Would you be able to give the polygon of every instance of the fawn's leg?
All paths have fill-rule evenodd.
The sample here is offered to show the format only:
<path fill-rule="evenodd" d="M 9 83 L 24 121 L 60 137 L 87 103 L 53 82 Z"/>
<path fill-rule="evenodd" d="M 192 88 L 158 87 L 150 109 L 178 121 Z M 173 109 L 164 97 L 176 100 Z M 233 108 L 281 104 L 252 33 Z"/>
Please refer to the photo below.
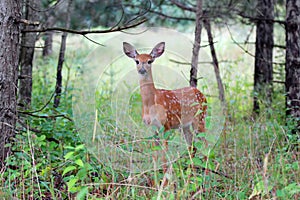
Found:
<path fill-rule="evenodd" d="M 203 116 L 201 115 L 198 116 L 200 117 L 195 118 L 192 123 L 192 125 L 195 135 L 199 133 L 201 133 L 205 132 L 205 120 Z M 208 143 L 206 139 L 203 137 L 200 139 L 205 143 L 205 147 L 208 147 Z"/>
<path fill-rule="evenodd" d="M 195 154 L 196 150 L 196 148 L 192 146 L 194 139 L 194 135 L 191 129 L 191 126 L 186 126 L 188 127 L 183 127 L 183 131 L 186 142 L 187 143 L 189 152 L 191 152 L 191 158 L 193 158 Z"/>
<path fill-rule="evenodd" d="M 161 151 L 156 150 L 154 154 L 153 155 L 153 159 L 155 163 L 155 165 L 159 163 L 158 160 L 159 153 L 161 156 L 161 160 L 162 164 L 161 165 L 163 169 L 163 172 L 166 173 L 167 171 L 167 162 L 166 153 L 168 150 L 168 141 L 165 139 L 164 138 L 161 144 L 160 139 L 160 138 L 158 134 L 158 131 L 155 132 L 155 137 L 154 141 L 152 145 L 155 147 L 159 146 L 163 148 L 162 149 Z"/>
<path fill-rule="evenodd" d="M 160 145 L 160 140 L 158 135 L 158 131 L 155 131 L 155 135 L 154 139 L 152 143 L 152 148 L 156 147 Z M 154 152 L 152 157 L 154 162 L 154 167 L 156 170 L 157 166 L 156 168 L 158 161 L 158 152 L 156 149 L 155 152 Z"/>
<path fill-rule="evenodd" d="M 161 145 L 160 139 L 158 133 L 158 131 L 156 131 L 155 134 L 155 138 L 153 144 L 154 147 L 161 146 L 162 146 L 162 150 L 156 150 L 154 154 L 153 153 L 154 166 L 155 172 L 157 169 L 157 168 L 158 163 L 161 167 L 162 165 L 163 173 L 166 174 L 168 170 L 168 168 L 166 154 L 166 153 L 168 150 L 168 141 L 165 139 L 164 138 L 162 143 Z M 169 182 L 165 179 L 163 183 L 162 182 L 163 186 L 166 186 L 168 183 Z M 161 159 L 161 164 L 162 162 L 161 166 L 158 159 L 160 153 Z M 153 182 L 153 185 L 155 185 L 155 182 Z"/>
<path fill-rule="evenodd" d="M 166 154 L 166 153 L 168 150 L 168 142 L 165 138 L 163 141 L 162 157 L 162 164 L 163 172 L 166 173 L 168 169 Z"/>

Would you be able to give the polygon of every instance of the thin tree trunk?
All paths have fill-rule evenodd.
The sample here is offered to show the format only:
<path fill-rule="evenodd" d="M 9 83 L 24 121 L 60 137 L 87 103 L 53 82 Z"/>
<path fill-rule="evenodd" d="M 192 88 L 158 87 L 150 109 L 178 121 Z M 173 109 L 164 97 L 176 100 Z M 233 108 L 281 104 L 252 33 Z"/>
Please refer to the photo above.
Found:
<path fill-rule="evenodd" d="M 202 17 L 203 13 L 202 8 L 202 0 L 197 0 L 196 20 L 195 25 L 195 35 L 193 47 L 193 52 L 191 64 L 190 77 L 190 85 L 193 87 L 197 87 L 197 83 L 198 79 L 197 80 L 198 65 L 198 61 L 200 46 L 201 40 L 202 22 Z"/>
<path fill-rule="evenodd" d="M 267 108 L 271 107 L 272 98 L 272 94 L 273 86 L 272 88 L 273 72 L 273 67 L 272 63 L 273 59 L 273 48 L 274 44 L 273 37 L 273 31 L 274 9 L 274 0 L 258 0 L 257 9 L 257 16 L 258 20 L 256 24 L 256 34 L 255 57 L 254 85 L 254 104 L 253 111 L 258 114 L 260 110 L 260 102 L 264 102 L 264 104 Z"/>
<path fill-rule="evenodd" d="M 45 37 L 44 42 L 43 53 L 41 54 L 45 57 L 49 56 L 51 55 L 53 51 L 52 52 L 53 36 L 53 32 L 51 31 L 47 32 L 46 32 L 44 36 Z M 50 16 L 46 16 L 47 18 L 46 27 L 51 27 L 53 26 L 55 21 L 54 22 L 54 18 L 50 13 Z"/>
<path fill-rule="evenodd" d="M 64 32 L 62 35 L 60 51 L 59 56 L 58 64 L 57 68 L 56 83 L 55 91 L 54 104 L 53 106 L 56 108 L 58 107 L 60 103 L 60 99 L 62 91 L 62 70 L 65 57 L 66 42 L 67 36 L 67 32 Z M 71 12 L 72 0 L 69 0 L 68 2 L 67 15 L 66 24 L 66 28 L 69 28 L 70 26 L 71 16 Z"/>
<path fill-rule="evenodd" d="M 21 105 L 25 107 L 25 108 L 29 108 L 31 103 L 32 89 L 32 73 L 33 61 L 34 57 L 35 43 L 37 39 L 37 34 L 35 33 L 23 33 L 21 39 L 20 62 L 19 60 L 20 70 L 20 77 L 21 77 L 19 81 L 19 105 Z M 39 19 L 39 14 L 36 10 L 40 8 L 40 1 L 38 0 L 26 0 L 25 3 L 25 18 L 30 21 L 38 21 Z M 36 28 L 32 25 L 24 25 L 23 29 L 33 29 Z"/>
<path fill-rule="evenodd" d="M 216 53 L 214 46 L 213 38 L 211 30 L 211 24 L 209 18 L 205 17 L 203 20 L 203 23 L 205 28 L 207 32 L 208 39 L 210 47 L 212 59 L 217 82 L 219 93 L 219 99 L 221 102 L 222 106 L 225 112 L 227 109 L 227 104 L 226 104 L 224 88 L 220 74 L 219 68 L 218 61 Z"/>
<path fill-rule="evenodd" d="M 20 5 L 20 1 L 1 0 L 0 5 L 0 63 L 0 166 L 1 168 L 4 164 L 5 159 L 10 152 L 10 148 L 6 144 L 10 143 L 10 138 L 15 135 L 15 127 L 17 115 L 16 108 L 16 99 L 18 66 L 19 54 L 18 50 L 19 46 L 19 37 L 20 31 L 19 24 L 21 13 Z"/>
<path fill-rule="evenodd" d="M 286 73 L 285 85 L 286 87 L 286 111 L 287 117 L 292 117 L 295 121 L 297 125 L 296 129 L 292 131 L 299 134 L 300 128 L 300 1 L 288 0 L 286 2 L 286 69 L 285 67 Z"/>

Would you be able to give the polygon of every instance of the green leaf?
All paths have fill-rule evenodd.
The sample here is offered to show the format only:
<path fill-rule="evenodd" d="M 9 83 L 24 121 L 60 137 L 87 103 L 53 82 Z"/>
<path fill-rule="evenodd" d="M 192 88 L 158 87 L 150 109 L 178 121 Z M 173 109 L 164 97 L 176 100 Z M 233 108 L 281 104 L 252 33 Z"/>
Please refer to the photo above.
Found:
<path fill-rule="evenodd" d="M 163 136 L 164 139 L 168 139 L 169 137 L 172 133 L 172 131 L 168 131 L 164 133 Z"/>
<path fill-rule="evenodd" d="M 80 159 L 78 159 L 74 162 L 81 167 L 85 166 L 84 165 L 83 161 Z"/>
<path fill-rule="evenodd" d="M 68 189 L 70 191 L 72 191 L 74 186 L 79 179 L 75 177 L 71 178 L 67 183 Z"/>
<path fill-rule="evenodd" d="M 198 149 L 202 149 L 203 145 L 203 142 L 202 141 L 198 141 L 193 145 Z"/>
<path fill-rule="evenodd" d="M 65 168 L 62 175 L 63 176 L 67 173 L 76 169 L 76 167 L 74 166 L 69 166 Z"/>
<path fill-rule="evenodd" d="M 204 138 L 208 135 L 205 133 L 199 133 L 195 136 L 198 138 Z"/>
<path fill-rule="evenodd" d="M 203 165 L 203 161 L 199 158 L 197 157 L 196 157 L 192 158 L 192 159 L 195 166 L 202 166 Z"/>
<path fill-rule="evenodd" d="M 86 187 L 84 187 L 77 193 L 76 198 L 78 200 L 84 200 L 88 192 L 88 187 L 84 186 Z"/>
<path fill-rule="evenodd" d="M 292 169 L 295 170 L 299 170 L 299 163 L 297 162 L 293 162 L 292 165 Z"/>
<path fill-rule="evenodd" d="M 77 173 L 76 176 L 76 177 L 80 179 L 80 180 L 84 180 L 86 178 L 88 174 L 85 168 L 80 169 Z"/>
<path fill-rule="evenodd" d="M 284 197 L 285 195 L 285 193 L 281 190 L 277 190 L 276 192 L 276 196 L 279 197 Z"/>
<path fill-rule="evenodd" d="M 203 111 L 203 110 L 200 109 L 196 112 L 195 117 L 204 112 Z"/>
<path fill-rule="evenodd" d="M 159 144 L 158 146 L 153 146 L 151 149 L 154 151 L 162 150 L 162 148 Z"/>
<path fill-rule="evenodd" d="M 42 141 L 46 139 L 46 136 L 44 135 L 40 135 L 42 136 L 38 137 L 38 141 Z"/>
<path fill-rule="evenodd" d="M 256 196 L 261 194 L 264 190 L 264 186 L 263 181 L 259 181 L 255 186 L 250 196 L 249 195 L 249 199 L 251 199 Z"/>
<path fill-rule="evenodd" d="M 72 151 L 70 152 L 68 152 L 64 157 L 65 159 L 69 159 L 73 157 L 73 154 L 76 152 Z"/>
<path fill-rule="evenodd" d="M 249 199 L 251 199 L 255 197 L 256 196 L 260 195 L 264 195 L 268 193 L 272 188 L 272 186 L 270 185 L 268 185 L 268 188 L 266 188 L 265 187 L 263 180 L 260 181 L 255 185 L 251 195 L 250 195 Z M 267 191 L 265 190 L 267 189 Z"/>
<path fill-rule="evenodd" d="M 84 145 L 85 144 L 80 144 L 82 145 L 79 145 L 75 147 L 75 151 L 77 151 L 85 148 Z"/>
<path fill-rule="evenodd" d="M 292 195 L 300 193 L 300 185 L 299 185 L 295 182 L 296 183 L 292 183 L 287 186 L 284 188 L 282 189 L 285 191 L 290 195 Z"/>
<path fill-rule="evenodd" d="M 63 148 L 67 149 L 74 150 L 75 148 L 71 146 L 66 146 Z"/>

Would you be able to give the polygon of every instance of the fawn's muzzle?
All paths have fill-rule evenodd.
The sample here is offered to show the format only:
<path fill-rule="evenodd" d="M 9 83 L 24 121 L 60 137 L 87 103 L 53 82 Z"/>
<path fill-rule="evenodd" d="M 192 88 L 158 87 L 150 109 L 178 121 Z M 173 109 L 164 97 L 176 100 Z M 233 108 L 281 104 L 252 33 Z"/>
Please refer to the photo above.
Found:
<path fill-rule="evenodd" d="M 142 67 L 142 68 L 138 70 L 138 73 L 143 75 L 146 74 L 147 71 L 143 68 L 145 67 Z"/>

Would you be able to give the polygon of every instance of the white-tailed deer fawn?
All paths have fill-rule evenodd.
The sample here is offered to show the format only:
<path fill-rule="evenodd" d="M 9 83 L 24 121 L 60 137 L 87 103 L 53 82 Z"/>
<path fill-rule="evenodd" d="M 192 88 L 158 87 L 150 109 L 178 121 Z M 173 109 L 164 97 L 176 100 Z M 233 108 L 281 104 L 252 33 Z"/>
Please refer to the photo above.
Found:
<path fill-rule="evenodd" d="M 207 109 L 205 96 L 195 87 L 188 87 L 172 90 L 156 89 L 153 80 L 151 67 L 154 60 L 163 54 L 165 47 L 165 43 L 161 42 L 154 47 L 150 54 L 139 54 L 133 46 L 123 41 L 123 51 L 128 57 L 133 58 L 136 63 L 137 69 L 139 75 L 140 89 L 142 100 L 142 114 L 143 122 L 147 125 L 153 125 L 159 128 L 164 127 L 165 132 L 171 129 L 175 129 L 182 128 L 186 142 L 190 145 L 192 144 L 194 132 L 205 132 L 205 121 L 206 109 Z M 165 140 L 164 145 L 167 150 L 167 143 Z M 167 170 L 164 164 L 164 173 Z"/>

